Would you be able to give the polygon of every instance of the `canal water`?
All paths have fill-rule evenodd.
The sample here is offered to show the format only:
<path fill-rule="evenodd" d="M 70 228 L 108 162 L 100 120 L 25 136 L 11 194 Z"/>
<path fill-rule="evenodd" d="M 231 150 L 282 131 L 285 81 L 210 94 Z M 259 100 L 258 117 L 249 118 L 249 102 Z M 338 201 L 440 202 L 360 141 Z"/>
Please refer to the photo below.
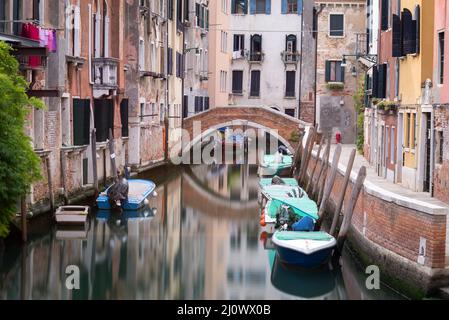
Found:
<path fill-rule="evenodd" d="M 152 179 L 158 184 L 157 197 L 151 199 L 149 206 L 137 214 L 112 215 L 107 212 L 93 212 L 88 226 L 84 229 L 58 229 L 49 216 L 38 217 L 30 224 L 30 243 L 22 247 L 9 240 L 0 250 L 0 299 L 280 299 L 400 299 L 404 298 L 382 285 L 380 290 L 367 290 L 365 283 L 367 276 L 349 256 L 343 256 L 341 267 L 332 269 L 328 267 L 311 271 L 297 270 L 285 266 L 278 262 L 268 235 L 262 233 L 259 226 L 258 184 L 257 167 L 245 165 L 199 165 L 182 167 L 166 167 L 144 174 L 141 178 Z M 67 290 L 68 268 L 73 265 L 80 270 L 80 290 Z"/>

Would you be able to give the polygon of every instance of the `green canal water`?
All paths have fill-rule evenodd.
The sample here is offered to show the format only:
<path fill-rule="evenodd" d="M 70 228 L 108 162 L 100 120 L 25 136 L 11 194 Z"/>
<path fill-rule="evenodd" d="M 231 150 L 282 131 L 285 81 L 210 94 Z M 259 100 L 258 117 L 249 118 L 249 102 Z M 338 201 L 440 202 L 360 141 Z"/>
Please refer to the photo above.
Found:
<path fill-rule="evenodd" d="M 378 290 L 367 290 L 365 283 L 367 276 L 349 256 L 344 256 L 340 268 L 325 267 L 318 270 L 308 271 L 292 269 L 278 262 L 269 238 L 261 232 L 259 225 L 258 184 L 257 167 L 240 165 L 200 165 L 188 167 L 163 168 L 144 174 L 141 178 L 152 179 L 158 184 L 157 197 L 151 199 L 149 207 L 137 216 L 125 215 L 111 215 L 106 212 L 93 212 L 88 227 L 78 230 L 57 229 L 50 216 L 42 216 L 33 220 L 30 226 L 30 240 L 28 245 L 23 247 L 12 241 L 7 241 L 0 249 L 0 299 L 65 299 L 239 299 L 402 299 L 403 297 L 383 286 Z M 68 266 L 76 266 L 80 272 L 80 289 L 71 291 L 66 288 Z"/>

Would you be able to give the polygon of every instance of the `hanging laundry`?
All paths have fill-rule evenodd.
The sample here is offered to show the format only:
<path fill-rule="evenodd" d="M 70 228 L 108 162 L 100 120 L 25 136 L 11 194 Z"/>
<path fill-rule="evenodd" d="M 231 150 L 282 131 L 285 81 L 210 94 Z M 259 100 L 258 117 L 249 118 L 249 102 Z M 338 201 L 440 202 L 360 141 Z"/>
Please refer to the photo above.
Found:
<path fill-rule="evenodd" d="M 56 30 L 48 30 L 48 44 L 47 48 L 48 48 L 50 52 L 56 52 L 57 50 L 57 37 Z"/>
<path fill-rule="evenodd" d="M 39 41 L 40 43 L 40 32 L 39 27 L 33 24 L 30 23 L 22 25 L 22 29 L 21 36 L 29 39 Z M 28 63 L 29 67 L 34 68 L 40 67 L 42 64 L 41 57 L 37 56 L 30 56 L 28 59 Z"/>

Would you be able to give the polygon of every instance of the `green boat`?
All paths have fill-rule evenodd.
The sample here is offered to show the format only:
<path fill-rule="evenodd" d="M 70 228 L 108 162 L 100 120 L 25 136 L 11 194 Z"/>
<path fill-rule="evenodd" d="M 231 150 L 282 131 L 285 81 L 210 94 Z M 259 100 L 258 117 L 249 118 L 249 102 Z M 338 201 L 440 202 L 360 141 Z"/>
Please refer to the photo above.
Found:
<path fill-rule="evenodd" d="M 259 174 L 261 177 L 265 176 L 284 175 L 288 174 L 292 166 L 293 162 L 293 156 L 287 155 L 275 154 L 277 155 L 265 155 L 262 163 L 259 168 Z"/>
<path fill-rule="evenodd" d="M 301 198 L 281 197 L 272 197 L 267 203 L 265 208 L 265 212 L 266 222 L 268 223 L 272 222 L 275 223 L 277 214 L 283 206 L 287 206 L 291 208 L 294 214 L 298 215 L 301 218 L 308 216 L 309 217 L 316 221 L 318 220 L 318 209 L 317 204 L 306 196 Z"/>
<path fill-rule="evenodd" d="M 284 185 L 295 187 L 300 186 L 295 178 L 282 178 L 284 179 L 280 179 L 283 181 Z M 273 185 L 272 178 L 261 178 L 259 184 L 261 188 L 262 188 Z"/>

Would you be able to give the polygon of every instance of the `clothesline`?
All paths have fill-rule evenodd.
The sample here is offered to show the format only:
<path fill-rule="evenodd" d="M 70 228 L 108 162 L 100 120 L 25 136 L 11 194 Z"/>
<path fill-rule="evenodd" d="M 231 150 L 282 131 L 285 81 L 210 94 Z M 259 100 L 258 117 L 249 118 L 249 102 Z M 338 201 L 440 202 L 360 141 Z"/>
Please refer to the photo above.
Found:
<path fill-rule="evenodd" d="M 29 20 L 0 20 L 0 23 L 32 23 L 44 29 L 59 31 L 63 31 L 66 29 L 62 28 L 59 28 L 47 27 L 42 24 L 37 20 L 31 19 L 27 19 Z"/>

